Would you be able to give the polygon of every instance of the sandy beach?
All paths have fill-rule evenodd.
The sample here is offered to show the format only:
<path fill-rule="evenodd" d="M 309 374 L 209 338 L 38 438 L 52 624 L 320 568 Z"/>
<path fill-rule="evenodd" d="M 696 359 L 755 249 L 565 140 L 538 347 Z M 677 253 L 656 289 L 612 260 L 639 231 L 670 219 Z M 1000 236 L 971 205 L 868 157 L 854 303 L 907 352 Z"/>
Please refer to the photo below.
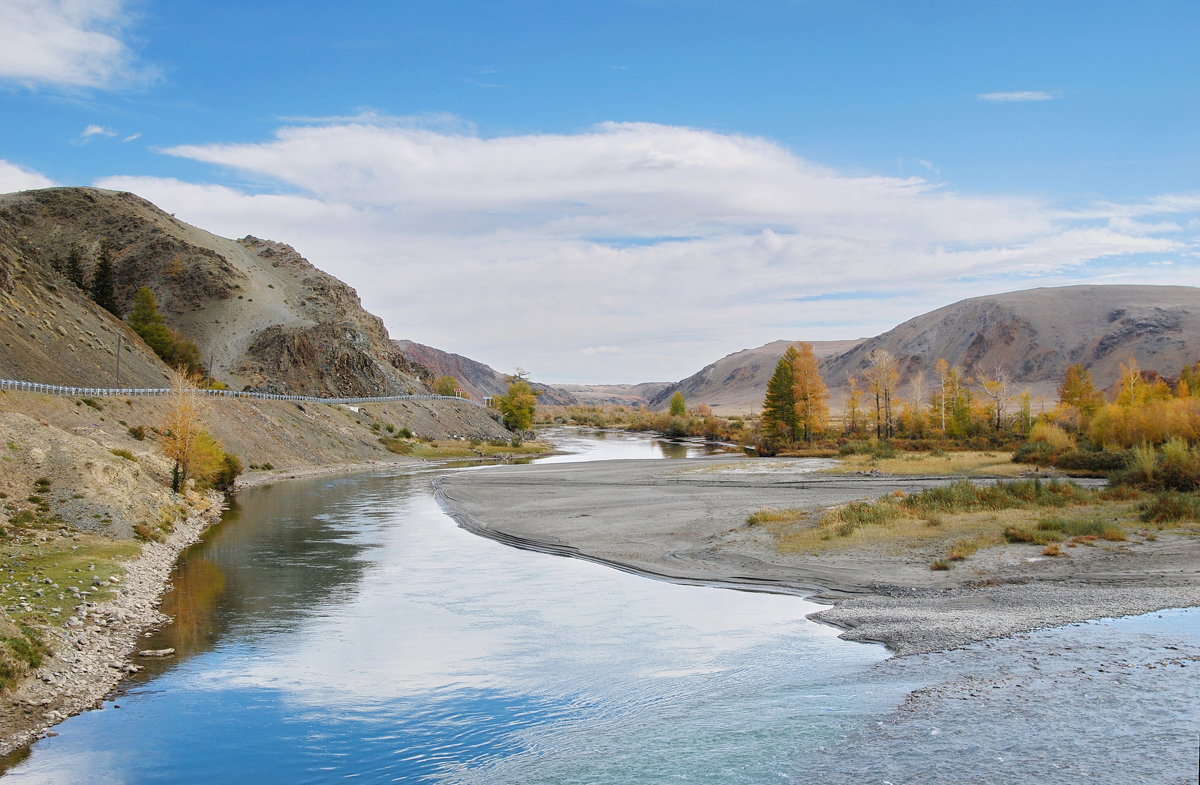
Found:
<path fill-rule="evenodd" d="M 637 573 L 673 581 L 724 584 L 745 589 L 799 594 L 831 605 L 813 618 L 844 629 L 846 639 L 881 643 L 897 654 L 931 652 L 1025 631 L 1091 619 L 1132 615 L 1166 608 L 1200 606 L 1200 542 L 1191 537 L 1162 533 L 1155 542 L 1109 543 L 1075 550 L 1070 559 L 1042 557 L 1035 546 L 1013 545 L 983 550 L 954 571 L 930 571 L 931 554 L 920 549 L 865 548 L 813 554 L 779 554 L 769 533 L 743 523 L 748 514 L 764 506 L 816 509 L 949 483 L 952 477 L 823 476 L 812 471 L 820 465 L 802 460 L 687 459 L 666 462 L 629 460 L 592 463 L 503 467 L 439 478 L 436 485 L 441 504 L 464 528 L 518 547 L 592 560 Z"/>

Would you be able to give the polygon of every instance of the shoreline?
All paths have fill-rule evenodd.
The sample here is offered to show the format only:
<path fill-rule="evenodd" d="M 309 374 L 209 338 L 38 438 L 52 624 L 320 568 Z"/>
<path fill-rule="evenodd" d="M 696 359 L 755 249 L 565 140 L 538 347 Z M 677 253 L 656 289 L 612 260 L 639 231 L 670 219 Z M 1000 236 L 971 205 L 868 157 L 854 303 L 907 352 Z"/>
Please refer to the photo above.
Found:
<path fill-rule="evenodd" d="M 164 542 L 143 542 L 142 554 L 124 564 L 125 573 L 118 595 L 81 613 L 82 625 L 55 629 L 49 632 L 58 638 L 58 648 L 3 699 L 8 712 L 0 716 L 0 773 L 15 762 L 12 757 L 39 739 L 54 735 L 51 728 L 72 716 L 101 707 L 127 677 L 141 668 L 130 661 L 137 658 L 138 642 L 150 630 L 172 621 L 158 609 L 180 555 L 220 519 L 227 506 L 225 496 L 209 495 L 210 506 L 178 523 Z M 252 472 L 240 476 L 230 494 L 289 480 L 401 468 L 414 468 L 464 460 L 457 458 L 433 461 L 397 455 L 391 458 L 314 465 L 306 467 Z"/>
<path fill-rule="evenodd" d="M 70 717 L 100 706 L 127 675 L 141 668 L 128 662 L 137 650 L 137 643 L 148 629 L 170 621 L 158 608 L 180 554 L 219 519 L 225 505 L 210 494 L 210 506 L 178 523 L 164 542 L 144 542 L 140 556 L 125 563 L 125 572 L 117 596 L 76 613 L 81 624 L 54 630 L 59 640 L 56 650 L 16 688 L 5 697 L 8 709 L 0 720 L 0 767 L 12 763 L 5 759 L 39 739 L 54 734 L 48 729 Z"/>
<path fill-rule="evenodd" d="M 587 560 L 654 579 L 801 596 L 830 607 L 809 615 L 810 620 L 837 627 L 846 640 L 881 644 L 899 656 L 951 649 L 981 641 L 1077 622 L 1200 606 L 1200 542 L 1195 538 L 1163 532 L 1155 542 L 1082 549 L 1071 559 L 1038 559 L 1012 545 L 981 554 L 975 572 L 964 569 L 957 575 L 931 572 L 924 560 L 904 560 L 891 553 L 851 552 L 819 557 L 777 554 L 765 535 L 741 524 L 747 514 L 766 504 L 774 506 L 825 506 L 951 480 L 956 478 L 848 477 L 730 471 L 725 477 L 711 458 L 673 462 L 610 461 L 583 471 L 565 463 L 435 479 L 437 502 L 463 529 L 519 548 Z"/>

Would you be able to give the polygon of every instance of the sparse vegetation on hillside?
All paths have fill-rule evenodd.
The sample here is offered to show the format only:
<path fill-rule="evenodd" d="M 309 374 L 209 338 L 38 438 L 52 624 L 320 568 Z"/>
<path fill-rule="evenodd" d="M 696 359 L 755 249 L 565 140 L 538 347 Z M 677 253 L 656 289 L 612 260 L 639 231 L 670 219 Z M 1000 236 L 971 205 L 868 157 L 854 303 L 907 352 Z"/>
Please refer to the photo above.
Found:
<path fill-rule="evenodd" d="M 129 325 L 165 363 L 188 374 L 195 374 L 201 371 L 199 346 L 169 326 L 160 312 L 153 291 L 147 287 L 139 287 L 133 298 L 133 307 L 126 320 Z"/>

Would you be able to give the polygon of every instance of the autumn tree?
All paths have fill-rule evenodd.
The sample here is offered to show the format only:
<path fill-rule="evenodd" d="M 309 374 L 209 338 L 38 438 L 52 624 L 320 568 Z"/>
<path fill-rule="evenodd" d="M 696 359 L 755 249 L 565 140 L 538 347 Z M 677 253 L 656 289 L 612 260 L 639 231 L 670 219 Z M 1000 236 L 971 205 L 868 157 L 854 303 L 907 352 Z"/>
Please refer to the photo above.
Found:
<path fill-rule="evenodd" d="M 795 382 L 795 359 L 798 353 L 794 346 L 789 346 L 778 362 L 771 378 L 768 382 L 766 396 L 764 400 L 762 420 L 764 432 L 768 438 L 790 443 L 796 442 L 799 434 L 794 386 Z"/>
<path fill-rule="evenodd" d="M 193 381 L 182 373 L 176 372 L 172 378 L 172 390 L 168 399 L 166 417 L 163 424 L 164 437 L 160 441 L 160 446 L 166 456 L 173 461 L 171 490 L 179 492 L 190 477 L 202 478 L 218 470 L 221 464 L 221 451 L 219 445 L 204 429 L 208 411 L 207 403 Z"/>
<path fill-rule="evenodd" d="M 845 428 L 848 434 L 858 434 L 862 426 L 860 422 L 861 412 L 861 400 L 862 392 L 858 386 L 858 379 L 850 374 L 847 378 L 847 387 L 848 393 L 845 405 Z"/>
<path fill-rule="evenodd" d="M 673 417 L 683 417 L 687 415 L 686 401 L 682 391 L 676 390 L 671 397 L 669 403 L 669 414 Z"/>
<path fill-rule="evenodd" d="M 1089 420 L 1104 402 L 1103 394 L 1096 390 L 1090 372 L 1081 364 L 1073 364 L 1067 368 L 1062 385 L 1058 389 L 1059 400 L 1061 404 L 1072 407 L 1078 411 L 1083 422 Z"/>
<path fill-rule="evenodd" d="M 935 366 L 935 372 L 939 378 L 939 392 L 938 401 L 940 417 L 940 430 L 945 435 L 947 428 L 947 392 L 951 370 L 949 362 L 943 357 L 939 357 L 936 361 Z"/>
<path fill-rule="evenodd" d="M 110 245 L 107 239 L 100 239 L 96 262 L 93 271 L 90 292 L 91 298 L 100 306 L 114 315 L 119 316 L 119 308 L 116 297 L 116 272 Z"/>
<path fill-rule="evenodd" d="M 1012 392 L 1007 373 L 998 368 L 989 376 L 980 376 L 978 384 L 992 402 L 991 411 L 992 415 L 990 419 L 995 430 L 998 431 L 1002 429 L 1004 413 L 1012 397 Z"/>
<path fill-rule="evenodd" d="M 894 433 L 891 403 L 892 394 L 899 379 L 899 362 L 887 349 L 877 349 L 872 351 L 869 357 L 870 364 L 864 374 L 868 382 L 870 392 L 875 396 L 875 415 L 876 433 L 879 438 L 890 438 Z"/>
<path fill-rule="evenodd" d="M 532 427 L 537 398 L 537 394 L 526 380 L 516 375 L 510 383 L 506 394 L 493 397 L 495 404 L 502 414 L 504 425 L 511 430 L 519 432 L 528 430 Z"/>
<path fill-rule="evenodd" d="M 445 396 L 454 396 L 456 395 L 460 385 L 458 381 L 455 377 L 447 375 L 443 375 L 436 378 L 431 386 L 435 394 Z"/>
<path fill-rule="evenodd" d="M 801 342 L 797 345 L 795 355 L 792 359 L 793 375 L 793 392 L 797 429 L 806 441 L 811 443 L 816 434 L 825 430 L 828 418 L 828 393 L 827 388 L 819 372 L 818 363 L 811 344 Z"/>

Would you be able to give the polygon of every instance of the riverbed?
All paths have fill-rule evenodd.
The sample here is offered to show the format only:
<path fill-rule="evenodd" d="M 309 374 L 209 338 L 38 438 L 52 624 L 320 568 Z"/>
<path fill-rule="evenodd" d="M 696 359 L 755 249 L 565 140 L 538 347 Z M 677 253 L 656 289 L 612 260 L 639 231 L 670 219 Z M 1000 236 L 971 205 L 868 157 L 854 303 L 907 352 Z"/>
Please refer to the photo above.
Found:
<path fill-rule="evenodd" d="M 183 557 L 163 606 L 175 621 L 145 640 L 145 648 L 176 648 L 175 658 L 153 662 L 114 699 L 58 726 L 2 777 L 10 783 L 411 782 L 484 783 L 646 783 L 1191 782 L 1195 774 L 1200 616 L 1189 610 L 1055 629 L 915 657 L 889 658 L 882 647 L 839 640 L 837 630 L 805 619 L 819 607 L 803 598 L 661 582 L 581 560 L 514 549 L 459 529 L 432 496 L 436 476 L 489 468 L 438 468 L 303 479 L 244 491 L 221 523 Z M 571 454 L 549 460 L 696 457 L 705 450 L 642 436 L 595 434 L 558 437 Z"/>

